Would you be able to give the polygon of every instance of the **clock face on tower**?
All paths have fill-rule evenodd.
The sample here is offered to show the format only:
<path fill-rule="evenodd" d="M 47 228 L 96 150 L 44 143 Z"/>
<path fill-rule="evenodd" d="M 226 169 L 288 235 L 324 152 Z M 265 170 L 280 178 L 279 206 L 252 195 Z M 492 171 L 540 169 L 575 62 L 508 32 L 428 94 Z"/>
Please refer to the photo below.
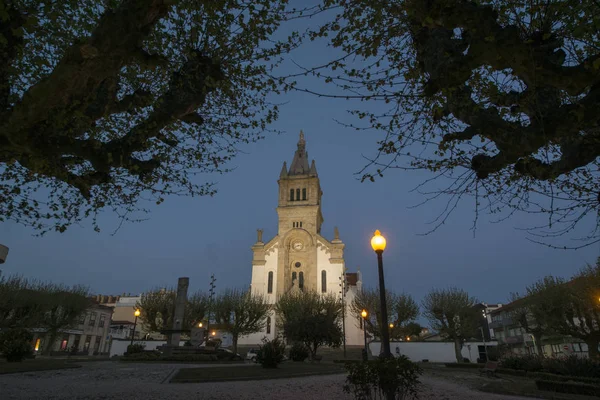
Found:
<path fill-rule="evenodd" d="M 304 244 L 301 241 L 297 241 L 293 243 L 292 246 L 295 250 L 301 250 L 304 248 Z"/>

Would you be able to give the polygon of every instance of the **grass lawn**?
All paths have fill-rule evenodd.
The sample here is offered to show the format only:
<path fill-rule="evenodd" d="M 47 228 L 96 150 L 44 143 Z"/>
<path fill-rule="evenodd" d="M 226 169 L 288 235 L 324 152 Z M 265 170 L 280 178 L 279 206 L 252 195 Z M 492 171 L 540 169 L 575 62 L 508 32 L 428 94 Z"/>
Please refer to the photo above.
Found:
<path fill-rule="evenodd" d="M 528 397 L 552 400 L 588 400 L 595 399 L 595 397 L 573 394 L 542 391 L 537 389 L 534 379 L 503 374 L 499 373 L 496 377 L 481 376 L 476 368 L 448 368 L 440 364 L 426 363 L 419 363 L 426 374 L 431 376 L 448 380 L 452 382 L 461 384 L 476 390 L 483 392 Z M 486 398 L 483 394 L 481 398 Z"/>
<path fill-rule="evenodd" d="M 4 361 L 0 361 L 0 374 L 6 374 L 27 372 L 51 370 L 75 368 L 79 368 L 82 366 L 65 360 L 54 360 L 49 359 L 45 360 L 26 360 L 22 362 L 17 362 L 11 363 Z"/>
<path fill-rule="evenodd" d="M 171 379 L 171 383 L 193 383 L 223 381 L 258 380 L 288 378 L 314 375 L 333 374 L 345 373 L 345 371 L 342 365 L 337 364 L 323 363 L 285 362 L 275 369 L 264 368 L 259 365 L 250 365 L 231 367 L 197 368 L 183 368 Z"/>

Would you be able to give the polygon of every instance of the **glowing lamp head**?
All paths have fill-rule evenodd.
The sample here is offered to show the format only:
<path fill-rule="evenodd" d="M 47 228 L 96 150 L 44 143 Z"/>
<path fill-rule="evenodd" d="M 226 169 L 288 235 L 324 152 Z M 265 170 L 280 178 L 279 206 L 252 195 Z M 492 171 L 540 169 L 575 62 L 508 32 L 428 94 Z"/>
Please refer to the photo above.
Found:
<path fill-rule="evenodd" d="M 368 314 L 366 310 L 363 309 L 361 313 L 362 318 L 366 318 Z"/>
<path fill-rule="evenodd" d="M 212 333 L 212 336 L 215 336 L 216 334 L 216 333 L 214 330 Z"/>
<path fill-rule="evenodd" d="M 134 313 L 135 318 L 136 317 L 139 317 L 141 313 L 139 309 L 136 309 Z"/>
<path fill-rule="evenodd" d="M 394 328 L 394 324 L 392 323 L 390 323 L 389 326 L 390 328 Z"/>
<path fill-rule="evenodd" d="M 406 340 L 409 341 L 412 339 L 409 337 L 407 337 Z"/>
<path fill-rule="evenodd" d="M 371 240 L 371 245 L 374 251 L 377 252 L 382 252 L 385 250 L 386 244 L 386 240 L 381 234 L 379 230 L 376 230 Z"/>
<path fill-rule="evenodd" d="M 199 322 L 198 325 L 199 328 L 202 328 L 203 324 L 202 322 Z"/>

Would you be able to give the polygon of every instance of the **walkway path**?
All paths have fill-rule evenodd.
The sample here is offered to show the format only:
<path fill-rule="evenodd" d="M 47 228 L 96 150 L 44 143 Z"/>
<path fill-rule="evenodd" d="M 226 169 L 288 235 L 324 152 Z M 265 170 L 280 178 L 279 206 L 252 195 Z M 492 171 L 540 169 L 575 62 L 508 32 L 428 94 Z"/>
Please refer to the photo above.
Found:
<path fill-rule="evenodd" d="M 75 369 L 0 375 L 0 396 L 1 400 L 24 399 L 52 400 L 57 399 L 98 400 L 103 399 L 153 400 L 172 399 L 190 400 L 194 399 L 211 400 L 231 399 L 235 400 L 264 399 L 291 400 L 311 400 L 324 399 L 349 400 L 353 398 L 347 394 L 343 393 L 344 375 L 333 375 L 265 381 L 205 383 L 201 384 L 167 384 L 168 380 L 177 369 L 191 366 L 187 364 L 126 364 L 115 362 L 85 362 L 82 368 Z M 520 400 L 525 398 L 490 394 L 484 394 L 452 382 L 425 374 L 421 379 L 424 385 L 420 396 L 420 400 L 448 400 L 452 399 L 473 400 L 484 398 L 491 400 Z"/>

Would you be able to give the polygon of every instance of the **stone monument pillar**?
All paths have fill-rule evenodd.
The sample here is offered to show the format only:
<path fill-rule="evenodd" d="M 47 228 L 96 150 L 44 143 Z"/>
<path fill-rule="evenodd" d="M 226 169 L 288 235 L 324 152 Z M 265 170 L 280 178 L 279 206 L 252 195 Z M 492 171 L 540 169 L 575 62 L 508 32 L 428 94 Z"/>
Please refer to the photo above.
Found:
<path fill-rule="evenodd" d="M 180 332 L 176 332 L 181 330 L 183 325 L 184 313 L 187 301 L 187 293 L 189 285 L 189 277 L 179 277 L 178 282 L 177 291 L 175 303 L 175 307 L 173 321 L 173 326 L 172 328 L 174 332 L 171 334 L 169 344 L 171 346 L 179 346 L 181 334 Z"/>

